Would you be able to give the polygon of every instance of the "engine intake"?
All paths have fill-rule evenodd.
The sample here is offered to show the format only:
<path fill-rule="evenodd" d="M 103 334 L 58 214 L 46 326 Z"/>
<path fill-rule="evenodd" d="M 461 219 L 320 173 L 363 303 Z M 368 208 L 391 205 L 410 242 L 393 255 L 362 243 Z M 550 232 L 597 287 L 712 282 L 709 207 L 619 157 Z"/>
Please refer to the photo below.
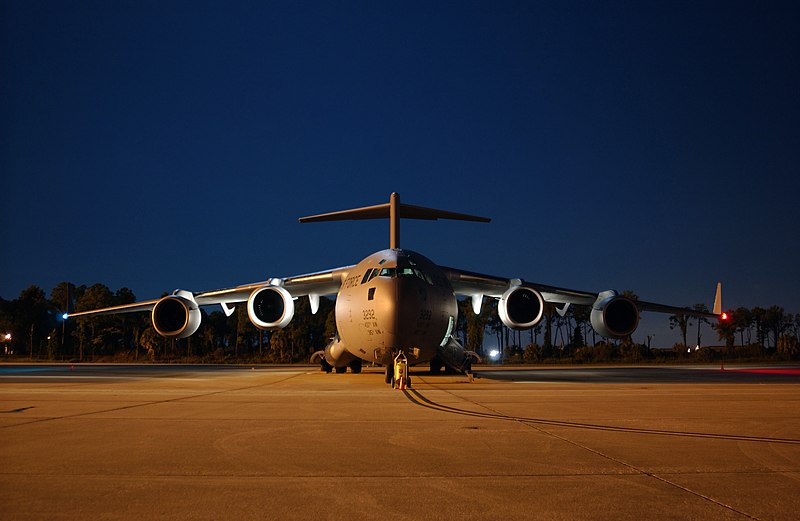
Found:
<path fill-rule="evenodd" d="M 294 301 L 292 296 L 286 289 L 276 286 L 267 286 L 256 290 L 251 294 L 248 300 L 247 307 L 248 314 L 251 321 L 256 327 L 266 330 L 274 330 L 281 329 L 288 325 L 292 319 L 294 314 Z"/>
<path fill-rule="evenodd" d="M 639 322 L 639 311 L 634 301 L 626 297 L 620 296 L 614 291 L 607 291 L 599 294 L 597 299 L 593 305 L 590 317 L 592 326 L 596 332 L 605 337 L 619 339 L 629 336 L 636 330 Z"/>
<path fill-rule="evenodd" d="M 151 318 L 154 329 L 159 335 L 170 338 L 185 338 L 196 332 L 201 322 L 201 313 L 191 293 L 179 290 L 176 294 L 164 297 L 157 302 L 151 311 Z"/>
<path fill-rule="evenodd" d="M 543 313 L 544 301 L 540 293 L 533 289 L 521 286 L 516 286 L 507 290 L 500 299 L 498 306 L 498 313 L 501 320 L 507 327 L 517 330 L 528 329 L 536 325 L 542 319 Z"/>

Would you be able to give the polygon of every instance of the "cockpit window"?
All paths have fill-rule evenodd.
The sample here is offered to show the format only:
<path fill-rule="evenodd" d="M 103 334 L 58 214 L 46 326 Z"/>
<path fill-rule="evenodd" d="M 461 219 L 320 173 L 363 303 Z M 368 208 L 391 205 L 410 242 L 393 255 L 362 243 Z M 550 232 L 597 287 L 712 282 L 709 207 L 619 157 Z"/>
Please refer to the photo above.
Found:
<path fill-rule="evenodd" d="M 426 281 L 429 285 L 433 285 L 433 282 L 430 276 L 425 272 L 418 269 L 415 269 L 415 274 L 416 272 L 417 276 Z"/>
<path fill-rule="evenodd" d="M 442 281 L 435 280 L 426 272 L 420 269 L 416 266 L 406 266 L 408 267 L 388 268 L 374 268 L 367 271 L 362 279 L 361 284 L 364 284 L 370 281 L 377 276 L 393 278 L 398 277 L 416 277 L 424 281 L 430 285 L 442 285 Z"/>
<path fill-rule="evenodd" d="M 365 284 L 370 281 L 377 276 L 382 270 L 379 268 L 375 268 L 371 269 L 368 269 L 364 275 L 362 279 L 361 284 Z"/>
<path fill-rule="evenodd" d="M 401 277 L 414 276 L 424 281 L 428 284 L 433 286 L 433 282 L 428 274 L 416 267 L 405 267 L 403 268 L 397 268 L 397 274 Z"/>

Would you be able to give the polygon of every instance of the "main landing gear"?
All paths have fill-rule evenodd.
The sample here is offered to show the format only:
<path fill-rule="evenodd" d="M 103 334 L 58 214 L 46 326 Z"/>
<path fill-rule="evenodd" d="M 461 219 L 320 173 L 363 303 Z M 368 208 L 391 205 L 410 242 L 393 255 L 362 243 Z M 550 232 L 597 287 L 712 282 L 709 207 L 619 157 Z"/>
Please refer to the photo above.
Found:
<path fill-rule="evenodd" d="M 351 361 L 348 365 L 344 366 L 333 366 L 327 362 L 324 357 L 321 357 L 319 362 L 322 370 L 326 373 L 330 373 L 334 372 L 338 374 L 342 374 L 347 372 L 348 367 L 350 368 L 350 372 L 354 374 L 358 374 L 362 372 L 362 359 L 355 359 Z"/>
<path fill-rule="evenodd" d="M 311 356 L 310 363 L 319 363 L 321 371 L 328 373 L 335 372 L 339 374 L 346 372 L 349 366 L 351 373 L 356 374 L 361 373 L 362 369 L 362 360 L 359 358 L 353 358 L 347 365 L 335 367 L 328 362 L 324 355 L 324 351 L 317 351 Z"/>

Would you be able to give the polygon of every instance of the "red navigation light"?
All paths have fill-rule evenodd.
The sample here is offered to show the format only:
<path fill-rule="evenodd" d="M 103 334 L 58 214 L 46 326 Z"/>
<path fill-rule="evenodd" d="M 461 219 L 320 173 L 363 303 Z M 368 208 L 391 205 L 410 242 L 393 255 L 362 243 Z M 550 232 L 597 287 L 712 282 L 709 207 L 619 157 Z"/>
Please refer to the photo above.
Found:
<path fill-rule="evenodd" d="M 724 320 L 722 321 L 728 320 L 729 317 L 728 316 L 727 312 L 723 312 L 720 316 L 720 320 Z"/>

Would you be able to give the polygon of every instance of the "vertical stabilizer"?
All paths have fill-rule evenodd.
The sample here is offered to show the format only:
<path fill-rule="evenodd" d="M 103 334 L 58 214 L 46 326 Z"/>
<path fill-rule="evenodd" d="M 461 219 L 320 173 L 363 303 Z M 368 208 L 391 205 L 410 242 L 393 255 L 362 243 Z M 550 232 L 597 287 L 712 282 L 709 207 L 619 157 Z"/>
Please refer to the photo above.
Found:
<path fill-rule="evenodd" d="M 400 240 L 400 217 L 398 212 L 400 204 L 400 198 L 398 193 L 392 192 L 390 196 L 390 210 L 389 214 L 390 222 L 390 248 L 395 249 L 399 248 Z"/>
<path fill-rule="evenodd" d="M 718 282 L 717 285 L 713 308 L 713 313 L 717 315 L 722 315 L 722 289 L 721 282 Z"/>

